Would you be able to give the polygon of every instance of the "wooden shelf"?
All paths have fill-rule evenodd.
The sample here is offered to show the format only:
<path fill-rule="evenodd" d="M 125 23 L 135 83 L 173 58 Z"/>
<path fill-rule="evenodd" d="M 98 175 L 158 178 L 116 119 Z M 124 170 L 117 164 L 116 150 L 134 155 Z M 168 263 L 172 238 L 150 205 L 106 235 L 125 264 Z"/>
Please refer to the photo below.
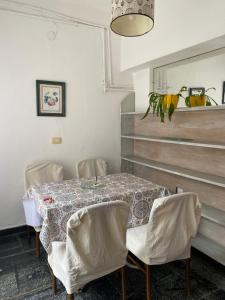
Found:
<path fill-rule="evenodd" d="M 177 108 L 175 112 L 186 112 L 190 111 L 192 112 L 197 111 L 201 111 L 218 110 L 225 109 L 225 105 L 216 105 L 218 106 L 214 105 L 216 106 L 207 106 L 191 107 L 192 108 L 185 107 Z M 140 115 L 140 114 L 142 115 L 146 113 L 144 112 L 121 112 L 121 115 Z M 150 114 L 152 113 L 151 111 Z"/>
<path fill-rule="evenodd" d="M 222 211 L 207 205 L 203 204 L 202 207 L 202 217 L 212 222 L 222 226 L 225 227 L 225 211 Z"/>
<path fill-rule="evenodd" d="M 192 246 L 196 248 L 225 266 L 225 242 L 224 238 L 225 232 L 225 186 L 225 170 L 222 162 L 225 160 L 225 105 L 197 107 L 190 108 L 184 107 L 177 108 L 171 123 L 167 120 L 164 124 L 161 124 L 159 118 L 153 116 L 152 110 L 148 117 L 142 121 L 145 111 L 135 111 L 135 98 L 130 99 L 125 99 L 121 105 L 121 152 L 122 170 L 132 173 L 138 174 L 161 185 L 167 186 L 170 190 L 175 190 L 176 186 L 182 187 L 185 191 L 193 191 L 197 193 L 202 204 L 202 216 L 197 236 L 193 240 Z"/>
<path fill-rule="evenodd" d="M 173 144 L 186 145 L 188 146 L 201 147 L 217 149 L 225 149 L 225 144 L 221 143 L 217 143 L 199 142 L 195 141 L 191 139 L 186 139 L 176 138 L 170 137 L 172 138 L 166 137 L 154 137 L 142 136 L 122 135 L 121 138 L 126 139 L 136 140 L 143 141 L 155 142 Z"/>
<path fill-rule="evenodd" d="M 225 265 L 225 254 L 224 247 L 220 245 L 200 234 L 198 234 L 192 241 L 192 246 L 212 258 L 224 265 Z"/>
<path fill-rule="evenodd" d="M 208 174 L 196 171 L 178 167 L 173 166 L 166 164 L 144 159 L 136 156 L 122 156 L 121 159 L 130 162 L 155 169 L 161 171 L 165 172 L 190 179 L 220 187 L 225 188 L 225 178 L 223 177 Z"/>

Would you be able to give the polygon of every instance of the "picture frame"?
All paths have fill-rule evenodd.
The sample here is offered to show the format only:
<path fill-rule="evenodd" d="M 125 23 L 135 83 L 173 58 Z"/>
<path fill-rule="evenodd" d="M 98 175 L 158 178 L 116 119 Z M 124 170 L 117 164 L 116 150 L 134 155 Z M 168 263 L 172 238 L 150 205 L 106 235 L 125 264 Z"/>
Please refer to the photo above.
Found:
<path fill-rule="evenodd" d="M 198 95 L 206 93 L 205 92 L 205 88 L 203 87 L 192 87 L 194 88 L 189 88 L 189 96 Z"/>
<path fill-rule="evenodd" d="M 44 116 L 61 117 L 65 117 L 66 113 L 65 109 L 66 107 L 65 103 L 66 99 L 66 92 L 65 90 L 66 86 L 65 82 L 52 81 L 42 80 L 36 80 L 37 113 L 37 116 Z"/>
<path fill-rule="evenodd" d="M 225 104 L 225 80 L 223 83 L 223 88 L 222 91 L 223 89 L 222 100 L 222 104 Z"/>
<path fill-rule="evenodd" d="M 178 194 L 185 192 L 184 191 L 184 189 L 180 187 L 176 186 L 176 188 L 175 193 Z"/>

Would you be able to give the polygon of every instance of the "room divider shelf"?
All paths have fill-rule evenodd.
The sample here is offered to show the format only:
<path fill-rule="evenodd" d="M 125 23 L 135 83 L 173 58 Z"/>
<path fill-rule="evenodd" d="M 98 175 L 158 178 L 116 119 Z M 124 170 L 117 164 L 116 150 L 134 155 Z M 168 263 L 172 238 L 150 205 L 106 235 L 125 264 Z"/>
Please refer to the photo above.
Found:
<path fill-rule="evenodd" d="M 175 112 L 185 112 L 192 111 L 190 112 L 201 111 L 217 110 L 221 110 L 225 109 L 225 105 L 217 105 L 213 106 L 207 106 L 191 107 L 192 108 L 187 107 L 183 107 L 177 108 Z M 121 112 L 121 116 L 124 115 L 143 115 L 146 113 L 144 112 L 139 112 L 132 111 L 128 112 Z M 151 111 L 150 114 L 152 113 Z"/>
<path fill-rule="evenodd" d="M 191 139 L 187 139 L 168 137 L 152 137 L 137 135 L 138 136 L 130 135 L 122 135 L 121 138 L 126 139 L 142 141 L 156 142 L 161 143 L 173 144 L 184 145 L 188 146 L 201 147 L 217 149 L 225 149 L 225 144 L 221 143 L 216 143 L 202 142 L 198 142 Z"/>
<path fill-rule="evenodd" d="M 225 227 L 225 211 L 222 211 L 207 205 L 203 204 L 202 205 L 202 217 L 212 222 L 222 226 Z"/>
<path fill-rule="evenodd" d="M 197 193 L 202 204 L 202 217 L 198 231 L 198 235 L 193 241 L 193 246 L 225 266 L 225 169 L 224 165 L 225 157 L 225 105 L 214 106 L 210 107 L 178 108 L 175 113 L 171 122 L 160 123 L 159 118 L 153 116 L 152 111 L 143 122 L 141 119 L 144 115 L 144 111 L 135 112 L 135 99 L 125 99 L 121 105 L 121 166 L 122 170 L 145 178 L 158 184 L 166 186 L 175 194 L 177 186 L 185 191 L 192 191 Z"/>
<path fill-rule="evenodd" d="M 122 156 L 121 159 L 126 161 L 154 169 L 172 174 L 190 179 L 220 187 L 225 188 L 225 178 L 223 177 L 213 175 L 200 172 L 179 167 L 173 166 L 166 164 L 141 158 L 136 156 L 128 155 L 130 156 Z"/>
<path fill-rule="evenodd" d="M 200 251 L 204 252 L 205 254 L 219 262 L 224 265 L 225 265 L 225 254 L 224 247 L 218 244 L 211 240 L 200 234 L 198 234 L 192 241 L 192 246 Z"/>

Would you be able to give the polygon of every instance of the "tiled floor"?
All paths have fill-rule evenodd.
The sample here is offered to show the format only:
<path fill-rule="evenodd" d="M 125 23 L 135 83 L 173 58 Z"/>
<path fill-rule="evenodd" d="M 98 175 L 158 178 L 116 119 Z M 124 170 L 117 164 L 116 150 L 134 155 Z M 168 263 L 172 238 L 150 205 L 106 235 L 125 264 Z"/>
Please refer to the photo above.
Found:
<path fill-rule="evenodd" d="M 22 233 L 12 234 L 0 238 L 0 300 L 4 300 L 15 299 L 20 300 L 53 299 L 57 300 L 66 299 L 66 295 L 63 287 L 59 282 L 59 291 L 57 296 L 53 296 L 51 288 L 51 278 L 49 269 L 44 251 L 42 249 L 42 254 L 40 259 L 35 257 L 34 248 L 34 239 L 28 242 L 26 231 Z M 196 251 L 193 251 L 192 272 L 192 296 L 188 299 L 209 300 L 225 300 L 225 267 L 222 266 Z M 153 274 L 154 300 L 163 300 L 172 299 L 177 300 L 186 299 L 185 293 L 183 289 L 184 285 L 184 267 L 182 262 L 177 262 L 166 265 L 154 267 Z M 115 273 L 88 284 L 85 288 L 83 292 L 75 295 L 75 300 L 99 300 L 103 299 L 110 300 L 116 300 L 121 298 L 120 287 L 120 279 L 118 274 Z M 145 292 L 144 275 L 139 271 L 128 268 L 128 300 L 138 300 L 145 299 Z"/>

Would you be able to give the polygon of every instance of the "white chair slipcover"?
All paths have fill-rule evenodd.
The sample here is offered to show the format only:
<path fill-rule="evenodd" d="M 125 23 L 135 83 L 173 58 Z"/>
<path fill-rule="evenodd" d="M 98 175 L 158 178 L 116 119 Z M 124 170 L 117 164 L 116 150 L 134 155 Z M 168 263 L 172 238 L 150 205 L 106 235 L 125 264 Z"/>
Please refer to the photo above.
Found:
<path fill-rule="evenodd" d="M 76 166 L 76 174 L 77 178 L 86 178 L 86 179 L 97 176 L 105 176 L 107 173 L 107 165 L 105 160 L 98 158 L 100 159 L 90 159 L 79 161 Z"/>
<path fill-rule="evenodd" d="M 41 162 L 37 162 L 30 165 L 25 168 L 25 180 L 24 184 L 25 190 L 25 195 L 23 198 L 23 205 L 25 214 L 26 224 L 34 227 L 36 231 L 40 231 L 40 227 L 43 221 L 41 217 L 38 213 L 36 209 L 36 205 L 34 199 L 30 198 L 28 191 L 31 186 L 35 185 L 39 185 L 46 182 L 59 182 L 63 180 L 63 168 L 61 165 L 48 161 L 43 161 Z"/>
<path fill-rule="evenodd" d="M 123 267 L 126 263 L 127 252 L 126 245 L 126 232 L 129 210 L 128 204 L 119 200 L 89 206 L 81 209 L 70 217 L 67 223 L 67 238 L 66 242 L 52 242 L 52 250 L 48 257 L 48 261 L 52 269 L 53 273 L 64 285 L 68 294 L 72 294 L 89 282 L 112 272 Z"/>
<path fill-rule="evenodd" d="M 190 258 L 191 240 L 196 235 L 201 215 L 201 205 L 196 194 L 192 193 L 183 193 L 157 199 L 154 202 L 151 210 L 148 224 L 134 228 L 127 229 L 127 249 L 147 265 L 157 265 L 177 260 Z"/>

